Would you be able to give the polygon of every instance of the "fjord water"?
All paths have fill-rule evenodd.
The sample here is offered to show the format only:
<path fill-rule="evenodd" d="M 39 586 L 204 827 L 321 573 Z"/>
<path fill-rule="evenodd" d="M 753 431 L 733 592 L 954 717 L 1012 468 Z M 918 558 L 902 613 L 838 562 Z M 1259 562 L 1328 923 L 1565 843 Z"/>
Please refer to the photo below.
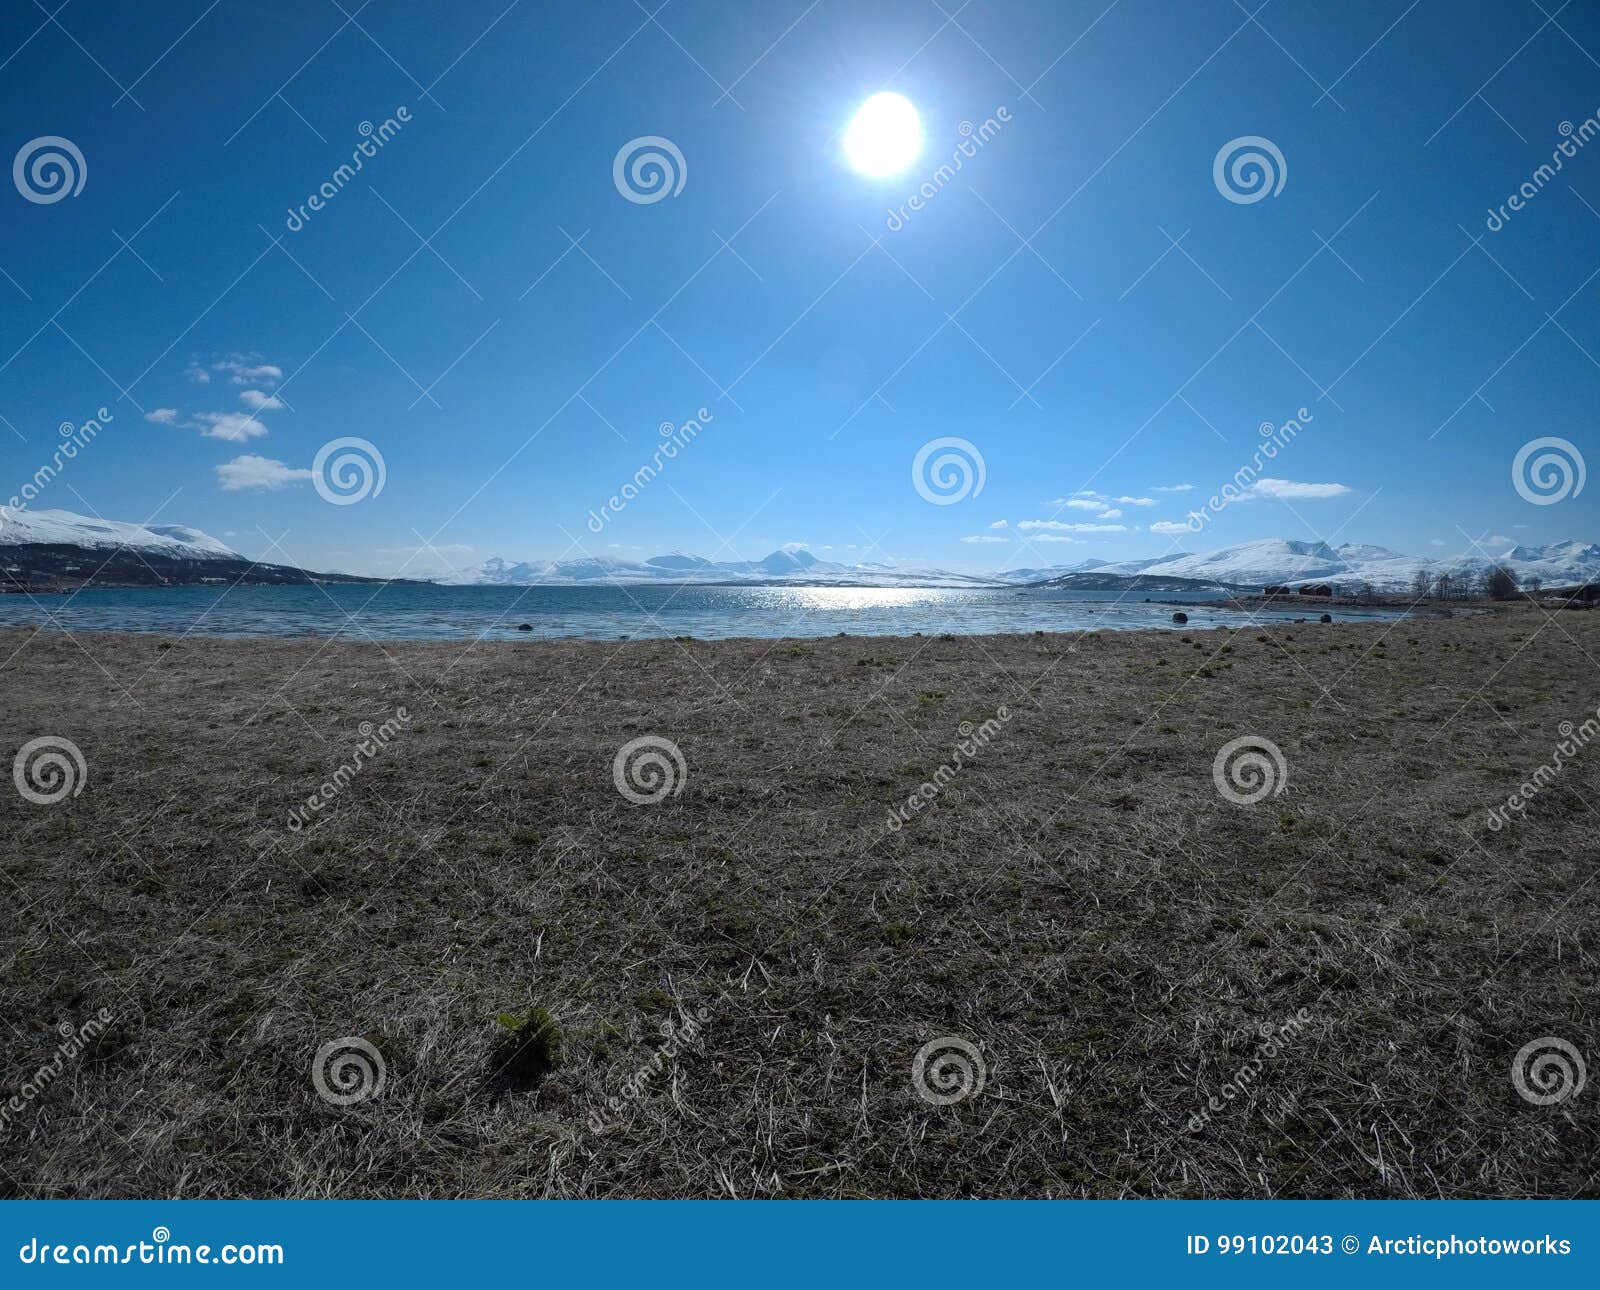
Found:
<path fill-rule="evenodd" d="M 1297 614 L 1275 611 L 1255 616 L 1222 607 L 1222 595 L 1150 598 L 1118 593 L 1011 589 L 668 585 L 616 586 L 459 587 L 399 584 L 383 586 L 89 588 L 66 595 L 0 595 L 0 627 L 240 636 L 342 635 L 358 639 L 479 639 L 673 637 L 719 638 L 940 633 L 984 634 L 1041 631 L 1126 630 L 1173 627 L 1172 614 L 1180 607 L 1190 618 L 1184 629 L 1233 626 L 1319 614 L 1322 608 L 1311 601 Z M 1370 620 L 1397 618 L 1395 610 L 1372 609 L 1330 610 L 1337 620 Z"/>

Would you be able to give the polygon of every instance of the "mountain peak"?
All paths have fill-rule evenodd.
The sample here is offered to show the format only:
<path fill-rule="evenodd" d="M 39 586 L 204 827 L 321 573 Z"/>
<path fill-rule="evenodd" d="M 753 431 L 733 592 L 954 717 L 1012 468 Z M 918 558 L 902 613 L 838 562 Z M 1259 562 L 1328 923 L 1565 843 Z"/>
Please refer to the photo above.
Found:
<path fill-rule="evenodd" d="M 819 563 L 816 557 L 804 546 L 787 545 L 772 553 L 758 563 L 759 567 L 771 573 L 789 573 L 809 569 Z"/>

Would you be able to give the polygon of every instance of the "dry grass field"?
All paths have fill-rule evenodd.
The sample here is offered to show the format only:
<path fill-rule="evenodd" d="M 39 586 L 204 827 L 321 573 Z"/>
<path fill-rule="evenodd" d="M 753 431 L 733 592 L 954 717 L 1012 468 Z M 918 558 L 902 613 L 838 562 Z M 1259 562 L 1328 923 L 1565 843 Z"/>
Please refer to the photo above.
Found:
<path fill-rule="evenodd" d="M 467 645 L 0 634 L 0 744 L 8 761 L 38 736 L 71 740 L 85 761 L 78 794 L 39 804 L 4 782 L 0 968 L 0 1191 L 19 1196 L 1483 1197 L 1600 1195 L 1600 1083 L 1541 1105 L 1518 1094 L 1512 1065 L 1525 1044 L 1555 1038 L 1600 1062 L 1600 749 L 1573 757 L 1503 829 L 1486 821 L 1600 704 L 1600 615 L 1519 607 L 1440 621 L 1129 634 Z M 1218 750 L 1244 735 L 1276 744 L 1288 772 L 1260 802 L 1236 805 L 1213 782 Z M 617 788 L 612 764 L 623 745 L 649 735 L 680 749 L 623 782 L 643 796 L 661 772 L 674 792 L 638 805 Z M 927 782 L 933 799 L 891 828 L 891 811 Z"/>

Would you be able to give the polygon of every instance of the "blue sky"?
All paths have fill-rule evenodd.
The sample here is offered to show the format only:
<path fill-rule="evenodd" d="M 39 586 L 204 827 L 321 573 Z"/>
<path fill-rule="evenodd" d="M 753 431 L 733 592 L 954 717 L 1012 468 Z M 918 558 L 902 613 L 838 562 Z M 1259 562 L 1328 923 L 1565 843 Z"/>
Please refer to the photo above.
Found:
<path fill-rule="evenodd" d="M 110 410 L 113 419 L 31 505 L 201 527 L 248 554 L 316 567 L 423 574 L 488 558 L 642 557 L 675 550 L 746 559 L 798 541 L 825 555 L 977 570 L 1202 549 L 1265 536 L 1371 541 L 1415 552 L 1462 551 L 1472 539 L 1599 539 L 1594 488 L 1554 505 L 1532 505 L 1512 487 L 1511 460 L 1528 439 L 1558 435 L 1590 451 L 1600 367 L 1600 138 L 1492 231 L 1485 222 L 1600 105 L 1600 16 L 1574 5 L 1192 0 L 1032 4 L 960 0 L 584 3 L 179 0 L 137 7 L 72 0 L 56 15 L 18 0 L 0 34 L 0 116 L 6 157 L 43 135 L 72 140 L 88 172 L 78 195 L 41 203 L 0 188 L 0 495 L 14 492 L 56 448 L 58 426 Z M 840 138 L 858 104 L 881 89 L 905 94 L 922 114 L 923 152 L 902 175 L 871 180 L 846 164 Z M 1261 422 L 1278 422 L 1313 414 L 1249 499 L 1227 507 L 1200 536 L 1162 533 L 1251 460 Z M 383 456 L 384 488 L 354 505 L 330 505 L 306 477 L 320 448 L 340 437 L 367 439 Z M 982 455 L 982 493 L 933 506 L 912 485 L 917 450 L 939 437 L 964 438 Z M 1212 177 L 1218 150 L 1244 135 L 1270 139 L 1286 163 L 1282 190 L 1254 202 L 1227 201 Z M 681 192 L 650 203 L 626 200 L 612 178 L 618 149 L 644 135 L 669 139 L 684 158 Z M 585 523 L 656 451 L 662 421 L 678 422 L 709 411 L 706 428 L 596 535 Z M 399 108 L 410 116 L 296 232 L 290 216 Z M 1005 117 L 948 182 L 932 179 L 966 136 L 1005 108 Z M 924 208 L 888 218 L 928 181 Z"/>

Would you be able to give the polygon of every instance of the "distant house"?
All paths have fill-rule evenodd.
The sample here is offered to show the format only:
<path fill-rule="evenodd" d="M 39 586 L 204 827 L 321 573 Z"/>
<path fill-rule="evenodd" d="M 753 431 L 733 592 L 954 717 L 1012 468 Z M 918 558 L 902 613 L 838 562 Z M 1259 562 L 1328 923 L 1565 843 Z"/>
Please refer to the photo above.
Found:
<path fill-rule="evenodd" d="M 1264 595 L 1268 597 L 1283 596 L 1289 596 L 1294 594 L 1293 589 L 1286 585 L 1269 585 L 1264 588 Z"/>
<path fill-rule="evenodd" d="M 1319 583 L 1315 584 L 1304 584 L 1300 589 L 1301 594 L 1307 596 L 1314 596 L 1331 597 L 1334 593 L 1333 589 L 1329 584 Z"/>

